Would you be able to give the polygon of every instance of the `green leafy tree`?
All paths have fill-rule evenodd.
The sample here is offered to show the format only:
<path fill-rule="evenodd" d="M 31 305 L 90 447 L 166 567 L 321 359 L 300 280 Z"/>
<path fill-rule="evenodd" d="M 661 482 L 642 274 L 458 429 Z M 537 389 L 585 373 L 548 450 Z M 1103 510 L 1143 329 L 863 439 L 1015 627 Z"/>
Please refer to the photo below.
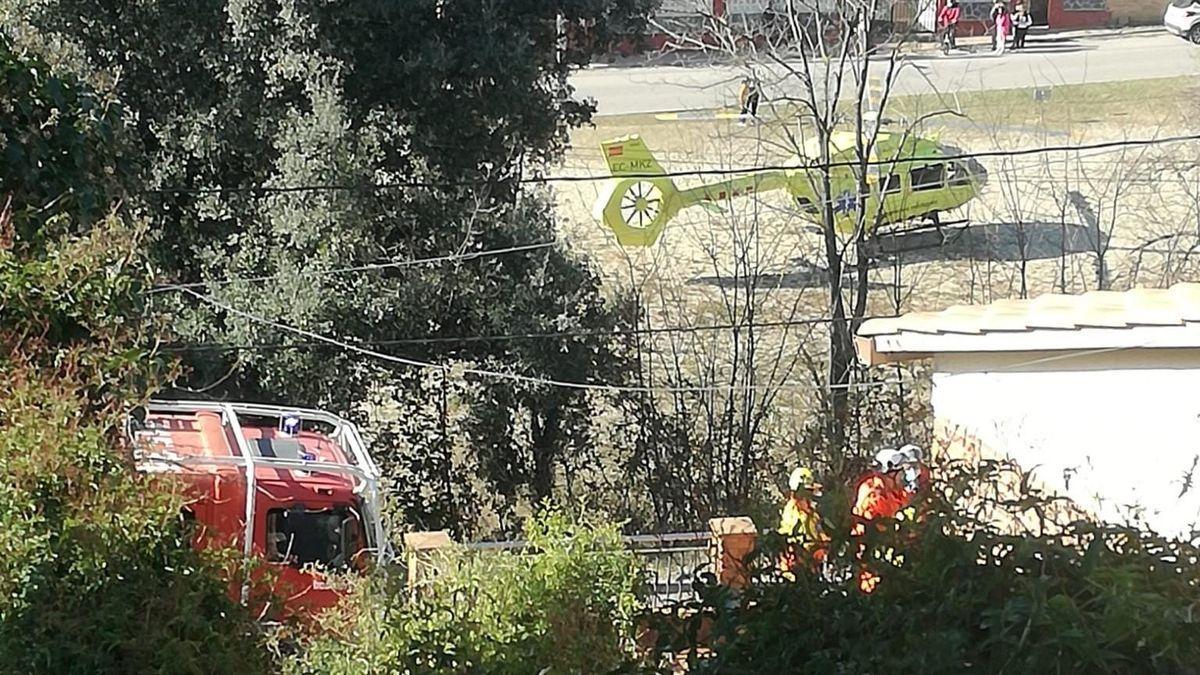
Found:
<path fill-rule="evenodd" d="M 27 0 L 27 17 L 44 33 L 74 44 L 93 76 L 108 82 L 135 115 L 137 136 L 146 160 L 144 203 L 155 224 L 154 261 L 172 283 L 196 283 L 205 300 L 180 291 L 157 294 L 155 310 L 168 314 L 190 374 L 181 387 L 203 394 L 326 406 L 360 417 L 380 387 L 400 401 L 421 392 L 395 388 L 411 381 L 412 368 L 377 360 L 281 329 L 283 324 L 405 358 L 485 367 L 535 378 L 578 381 L 609 379 L 622 370 L 619 349 L 603 333 L 625 323 L 619 306 L 608 303 L 588 262 L 561 250 L 546 193 L 522 186 L 562 150 L 568 127 L 586 122 L 592 107 L 574 99 L 565 75 L 588 58 L 613 26 L 636 30 L 650 3 L 644 0 L 365 2 L 222 0 L 177 5 L 120 0 Z M 475 412 L 470 443 L 508 455 L 483 462 L 476 489 L 500 493 L 505 503 L 541 499 L 560 483 L 564 460 L 586 434 L 593 402 L 584 391 L 481 380 L 467 405 Z M 431 526 L 474 520 L 452 503 L 403 503 L 411 517 Z M 428 483 L 438 477 L 418 474 L 433 446 L 402 456 L 379 447 L 387 463 Z M 553 340 L 461 340 L 478 335 L 567 332 L 587 335 Z M 591 31 L 592 40 L 575 39 L 558 50 L 560 25 Z M 443 262 L 332 272 L 342 268 L 430 258 Z M 526 427 L 534 429 L 527 444 L 512 438 Z"/>
<path fill-rule="evenodd" d="M 121 149 L 125 141 L 123 109 L 117 103 L 96 94 L 81 84 L 76 77 L 55 71 L 45 61 L 27 53 L 21 55 L 6 36 L 0 35 L 0 125 L 0 193 L 7 201 L 16 244 L 25 247 L 35 247 L 70 228 L 80 230 L 107 216 L 111 208 L 127 194 L 129 180 L 136 171 Z"/>

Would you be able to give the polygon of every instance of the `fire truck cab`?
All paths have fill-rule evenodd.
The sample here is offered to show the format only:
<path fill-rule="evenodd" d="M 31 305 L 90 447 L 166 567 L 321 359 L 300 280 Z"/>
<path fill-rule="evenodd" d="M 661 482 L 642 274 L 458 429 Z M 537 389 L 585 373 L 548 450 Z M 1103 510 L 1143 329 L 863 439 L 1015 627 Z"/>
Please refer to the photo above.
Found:
<path fill-rule="evenodd" d="M 178 475 L 189 498 L 184 517 L 194 525 L 194 543 L 200 547 L 237 546 L 247 562 L 255 558 L 274 568 L 269 575 L 248 574 L 231 590 L 242 603 L 249 603 L 251 580 L 271 578 L 270 595 L 282 603 L 275 614 L 314 613 L 336 604 L 342 594 L 327 582 L 328 572 L 362 568 L 372 560 L 383 563 L 390 555 L 379 512 L 379 472 L 354 425 L 330 413 L 257 404 L 154 400 L 146 406 L 144 419 L 130 421 L 136 464 L 141 472 Z"/>

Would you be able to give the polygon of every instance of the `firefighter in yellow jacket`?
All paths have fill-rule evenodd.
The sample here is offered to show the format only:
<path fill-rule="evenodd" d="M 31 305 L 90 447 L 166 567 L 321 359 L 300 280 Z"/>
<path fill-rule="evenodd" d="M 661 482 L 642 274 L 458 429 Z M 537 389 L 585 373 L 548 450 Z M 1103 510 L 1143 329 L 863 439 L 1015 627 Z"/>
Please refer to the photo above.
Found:
<path fill-rule="evenodd" d="M 788 545 L 780 562 L 781 570 L 786 578 L 792 579 L 799 564 L 799 555 L 803 550 L 815 564 L 824 560 L 828 538 L 821 530 L 820 517 L 812 500 L 820 495 L 821 486 L 815 482 L 812 471 L 807 466 L 794 469 L 789 478 L 789 496 L 782 510 L 778 532 L 787 538 Z"/>

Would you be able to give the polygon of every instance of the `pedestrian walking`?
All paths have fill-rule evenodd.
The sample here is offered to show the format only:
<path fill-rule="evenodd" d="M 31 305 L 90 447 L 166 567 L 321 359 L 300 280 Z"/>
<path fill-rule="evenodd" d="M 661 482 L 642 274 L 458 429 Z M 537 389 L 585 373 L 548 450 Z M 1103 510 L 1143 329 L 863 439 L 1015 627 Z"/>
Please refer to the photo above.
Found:
<path fill-rule="evenodd" d="M 1026 37 L 1029 29 L 1033 23 L 1032 18 L 1024 4 L 1021 2 L 1017 2 L 1014 7 L 1013 18 L 1013 27 L 1014 33 L 1013 46 L 1014 50 L 1023 49 L 1025 48 Z"/>
<path fill-rule="evenodd" d="M 757 112 L 761 96 L 758 85 L 750 76 L 743 79 L 739 92 L 739 101 L 741 108 L 739 116 L 739 125 L 744 125 L 748 118 L 757 120 Z"/>
<path fill-rule="evenodd" d="M 995 8 L 997 10 L 994 18 L 996 55 L 1003 55 L 1006 49 L 1008 39 L 1012 32 L 1013 25 L 1012 20 L 1012 16 L 1009 12 L 1008 8 L 1002 0 L 997 0 Z"/>

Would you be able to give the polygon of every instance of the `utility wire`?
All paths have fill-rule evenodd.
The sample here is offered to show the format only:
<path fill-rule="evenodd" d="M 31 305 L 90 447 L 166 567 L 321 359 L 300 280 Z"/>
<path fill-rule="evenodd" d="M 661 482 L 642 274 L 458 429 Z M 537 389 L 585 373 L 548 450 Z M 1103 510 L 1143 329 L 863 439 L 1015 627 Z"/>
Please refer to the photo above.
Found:
<path fill-rule="evenodd" d="M 154 293 L 185 290 L 213 286 L 223 286 L 240 282 L 260 282 L 269 281 L 288 276 L 325 276 L 338 274 L 367 272 L 410 267 L 452 261 L 463 261 L 498 255 L 543 249 L 556 245 L 558 240 L 547 241 L 496 249 L 491 249 L 460 254 L 452 254 L 427 258 L 375 263 L 324 270 L 301 270 L 294 274 L 278 274 L 249 277 L 232 277 L 215 280 L 175 284 L 164 284 L 153 287 L 147 292 Z"/>
<path fill-rule="evenodd" d="M 567 381 L 495 371 L 472 367 L 451 366 L 386 354 L 361 346 L 268 319 L 237 308 L 221 301 L 188 288 L 184 288 L 180 291 L 212 306 L 254 322 L 287 332 L 299 335 L 318 342 L 383 361 L 422 369 L 459 372 L 476 376 L 579 390 L 638 393 L 694 393 L 728 391 L 773 391 L 795 387 L 811 389 L 811 384 L 783 383 L 776 385 L 725 385 L 703 386 L 650 387 Z"/>
<path fill-rule="evenodd" d="M 588 182 L 618 179 L 654 179 L 696 176 L 725 176 L 770 171 L 799 170 L 826 170 L 836 168 L 890 166 L 930 161 L 927 156 L 896 159 L 797 164 L 792 163 L 726 168 L 700 169 L 626 174 L 616 177 L 609 175 L 555 175 L 521 178 L 514 182 L 521 184 L 542 184 Z M 477 186 L 489 182 L 482 180 L 432 181 L 412 181 L 406 180 L 359 184 L 338 184 L 334 183 L 287 186 L 169 187 L 153 189 L 146 192 L 162 194 L 199 194 L 244 193 L 255 195 L 265 195 L 323 191 L 373 191 L 402 188 L 421 188 L 428 189 Z M 937 160 L 951 160 L 1026 156 L 1059 152 L 1085 151 L 1135 147 L 1145 147 L 1200 140 L 1200 133 L 1148 139 L 1131 139 L 1074 145 L 1064 145 L 941 155 Z"/>
<path fill-rule="evenodd" d="M 378 271 L 386 269 L 393 269 L 452 261 L 462 261 L 503 254 L 532 251 L 555 245 L 559 240 L 554 240 L 498 249 L 493 249 L 462 254 L 453 254 L 421 259 L 375 263 L 324 270 L 300 270 L 292 274 L 278 274 L 247 277 L 231 277 L 215 280 L 174 284 L 164 284 L 153 287 L 148 293 L 157 293 L 189 288 L 219 287 L 240 282 L 259 282 L 270 281 L 287 276 L 313 276 L 320 277 L 348 273 Z M 839 203 L 846 198 L 865 199 L 872 197 L 876 193 L 844 194 L 810 203 L 810 208 Z M 799 217 L 807 219 L 806 214 L 796 213 Z M 598 179 L 607 179 L 611 176 L 599 176 Z"/>
<path fill-rule="evenodd" d="M 611 337 L 681 333 L 687 334 L 704 332 L 759 328 L 768 329 L 796 327 L 833 323 L 833 319 L 829 317 L 811 318 L 738 324 L 734 323 L 608 330 L 572 331 L 536 333 L 437 337 L 358 341 L 354 344 L 374 347 L 408 345 L 439 344 L 455 344 L 550 339 L 568 339 L 580 337 Z M 241 344 L 206 343 L 168 346 L 161 351 L 174 353 L 200 351 L 269 351 L 312 348 L 328 344 L 324 342 L 295 342 L 284 344 L 271 344 L 263 343 Z M 875 318 L 895 318 L 894 315 L 861 317 L 863 321 Z"/>
<path fill-rule="evenodd" d="M 461 260 L 469 260 L 494 255 L 529 251 L 553 246 L 558 240 L 505 248 L 411 260 L 375 263 L 325 270 L 300 270 L 294 276 L 325 276 L 346 273 L 375 271 Z M 153 287 L 148 293 L 158 293 L 190 288 L 201 288 L 243 282 L 261 282 L 270 281 L 290 275 L 276 274 L 250 277 L 232 277 L 218 280 L 173 284 L 165 284 Z M 1142 141 L 1124 141 L 1088 146 L 1075 146 L 1075 149 L 1106 147 L 1124 147 L 1138 143 L 1146 144 L 1174 142 L 1192 138 L 1200 140 L 1200 135 L 1153 139 Z M 646 174 L 646 176 L 656 176 L 699 175 L 736 173 L 755 170 L 772 170 L 768 165 L 754 169 L 715 169 L 678 172 L 666 174 Z M 1055 151 L 1057 148 L 1047 147 L 1014 151 L 991 151 L 968 155 L 946 156 L 945 160 L 961 157 L 1004 156 L 1019 153 L 1029 154 Z M 835 198 L 823 199 L 811 204 L 813 208 L 840 201 L 848 195 L 840 195 Z M 894 165 L 906 160 L 893 159 L 876 161 L 870 163 Z M 595 180 L 606 180 L 613 177 L 607 175 L 571 178 Z M 297 191 L 304 189 L 324 189 L 320 186 L 296 186 Z M 870 198 L 870 194 L 850 195 L 858 199 Z M 212 188 L 214 192 L 223 188 Z M 629 178 L 638 176 L 624 176 Z"/>

